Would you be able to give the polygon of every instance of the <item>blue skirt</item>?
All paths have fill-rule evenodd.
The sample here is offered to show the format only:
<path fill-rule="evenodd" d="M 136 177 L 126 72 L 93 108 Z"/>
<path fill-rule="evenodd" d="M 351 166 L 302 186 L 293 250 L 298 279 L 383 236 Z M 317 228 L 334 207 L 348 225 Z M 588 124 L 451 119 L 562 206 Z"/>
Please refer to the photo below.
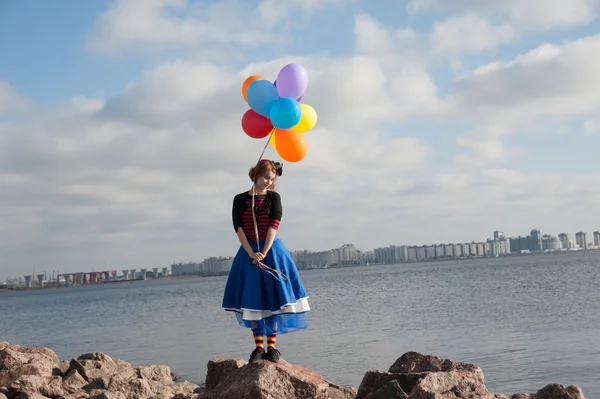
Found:
<path fill-rule="evenodd" d="M 262 262 L 267 266 L 280 272 L 273 275 L 254 264 L 241 245 L 231 267 L 225 289 L 222 306 L 225 310 L 235 312 L 238 321 L 241 326 L 260 331 L 267 334 L 283 334 L 307 328 L 306 313 L 310 311 L 307 295 L 295 264 L 287 249 L 279 238 L 275 238 L 271 248 Z M 256 250 L 256 241 L 250 241 L 250 245 Z M 260 241 L 260 247 L 264 248 L 264 242 Z"/>

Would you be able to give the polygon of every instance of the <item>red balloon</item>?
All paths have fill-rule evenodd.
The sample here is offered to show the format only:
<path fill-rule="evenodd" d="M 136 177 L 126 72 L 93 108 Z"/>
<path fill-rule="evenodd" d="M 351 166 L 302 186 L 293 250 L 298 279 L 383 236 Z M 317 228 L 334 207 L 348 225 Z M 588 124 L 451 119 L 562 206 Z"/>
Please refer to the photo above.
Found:
<path fill-rule="evenodd" d="M 274 127 L 269 118 L 263 116 L 257 113 L 251 109 L 248 109 L 244 114 L 241 121 L 242 127 L 245 133 L 249 136 L 256 139 L 261 139 L 268 136 L 272 131 Z"/>

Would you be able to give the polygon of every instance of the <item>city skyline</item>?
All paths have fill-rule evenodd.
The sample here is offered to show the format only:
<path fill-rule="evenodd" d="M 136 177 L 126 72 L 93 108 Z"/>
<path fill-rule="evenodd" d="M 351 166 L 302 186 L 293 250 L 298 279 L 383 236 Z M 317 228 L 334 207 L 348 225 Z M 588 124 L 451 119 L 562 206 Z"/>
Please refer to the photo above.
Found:
<path fill-rule="evenodd" d="M 314 259 L 332 259 L 331 264 L 337 264 L 340 254 L 336 260 L 334 253 L 348 249 L 353 253 L 352 259 L 348 259 L 350 265 L 355 260 L 378 263 L 444 259 L 451 257 L 463 257 L 468 256 L 485 257 L 518 252 L 522 250 L 541 251 L 547 250 L 586 249 L 600 249 L 600 229 L 592 231 L 591 241 L 587 240 L 587 232 L 577 231 L 575 233 L 563 232 L 553 235 L 535 228 L 526 235 L 506 235 L 502 230 L 495 230 L 489 238 L 459 242 L 428 243 L 415 245 L 409 244 L 391 244 L 371 249 L 361 249 L 353 244 L 344 244 L 339 247 L 316 251 L 306 250 L 289 250 L 300 269 L 305 269 L 314 266 Z M 234 255 L 211 255 L 202 260 L 174 261 L 169 264 L 169 268 L 179 264 L 180 274 L 219 274 L 230 269 Z M 39 274 L 35 272 L 28 274 L 0 277 L 0 281 L 9 280 L 23 279 L 25 275 L 44 275 L 46 280 L 48 275 L 58 275 L 60 271 L 54 270 L 49 271 L 44 270 Z M 550 248 L 544 248 L 543 243 L 544 238 L 556 240 L 562 246 Z M 447 245 L 462 245 L 461 254 L 457 254 L 457 249 L 453 248 L 453 255 L 448 255 Z M 127 265 L 122 265 L 114 268 L 117 273 L 124 269 L 140 274 L 138 269 L 129 269 Z M 380 254 L 378 258 L 377 252 L 390 254 L 390 250 L 395 252 L 391 259 L 382 259 Z M 145 267 L 144 270 L 160 269 L 164 271 L 167 266 L 163 265 L 154 265 L 150 267 Z M 494 242 L 506 242 L 505 247 L 488 245 Z M 417 251 L 422 251 L 422 256 L 416 251 L 412 259 L 409 251 L 412 247 Z M 517 240 L 518 250 L 511 246 L 511 240 Z M 82 269 L 76 272 L 86 273 L 95 271 Z M 527 248 L 520 248 L 523 245 L 530 246 Z M 67 271 L 72 274 L 76 271 Z M 581 237 L 586 237 L 582 242 Z M 112 268 L 103 268 L 107 270 Z"/>

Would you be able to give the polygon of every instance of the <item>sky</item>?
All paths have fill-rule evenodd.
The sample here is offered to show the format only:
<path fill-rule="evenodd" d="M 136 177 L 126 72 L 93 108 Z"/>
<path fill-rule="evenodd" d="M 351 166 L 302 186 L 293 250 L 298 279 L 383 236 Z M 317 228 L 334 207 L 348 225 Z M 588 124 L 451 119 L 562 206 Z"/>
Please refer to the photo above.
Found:
<path fill-rule="evenodd" d="M 535 228 L 552 235 L 600 230 L 600 178 L 597 156 L 600 145 L 600 0 L 377 0 L 115 0 L 79 1 L 3 0 L 0 7 L 0 279 L 45 271 L 63 272 L 168 266 L 173 262 L 201 261 L 210 256 L 234 256 L 239 245 L 230 219 L 233 195 L 251 188 L 247 172 L 259 156 L 267 140 L 250 139 L 241 129 L 240 119 L 248 107 L 241 94 L 243 79 L 256 73 L 274 80 L 282 67 L 291 62 L 302 64 L 309 73 L 309 86 L 302 101 L 314 107 L 319 117 L 316 127 L 305 134 L 309 152 L 299 163 L 284 163 L 284 173 L 278 183 L 284 209 L 279 235 L 289 250 L 321 251 L 351 243 L 363 251 L 390 245 L 418 245 L 486 240 L 497 229 L 509 236 L 526 235 Z M 281 160 L 269 146 L 265 158 Z"/>

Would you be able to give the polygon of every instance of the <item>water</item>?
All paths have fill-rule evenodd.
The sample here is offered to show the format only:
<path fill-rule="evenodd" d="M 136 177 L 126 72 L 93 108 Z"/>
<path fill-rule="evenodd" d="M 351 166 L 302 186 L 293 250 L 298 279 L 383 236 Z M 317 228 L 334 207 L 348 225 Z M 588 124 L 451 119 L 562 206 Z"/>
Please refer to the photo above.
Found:
<path fill-rule="evenodd" d="M 300 273 L 311 298 L 310 329 L 277 337 L 278 346 L 287 360 L 311 367 L 332 382 L 358 387 L 365 372 L 371 369 L 386 370 L 403 353 L 413 350 L 477 364 L 483 369 L 489 390 L 500 393 L 533 392 L 551 382 L 579 385 L 588 398 L 600 398 L 600 382 L 597 377 L 600 365 L 600 251 L 563 255 L 517 256 L 505 258 L 305 271 Z M 207 360 L 217 357 L 238 357 L 246 360 L 253 347 L 252 333 L 238 326 L 233 315 L 219 309 L 226 277 L 149 281 L 20 292 L 0 293 L 0 339 L 21 345 L 51 347 L 63 361 L 91 351 L 101 351 L 136 365 L 165 364 L 185 379 L 198 383 L 204 380 Z"/>

